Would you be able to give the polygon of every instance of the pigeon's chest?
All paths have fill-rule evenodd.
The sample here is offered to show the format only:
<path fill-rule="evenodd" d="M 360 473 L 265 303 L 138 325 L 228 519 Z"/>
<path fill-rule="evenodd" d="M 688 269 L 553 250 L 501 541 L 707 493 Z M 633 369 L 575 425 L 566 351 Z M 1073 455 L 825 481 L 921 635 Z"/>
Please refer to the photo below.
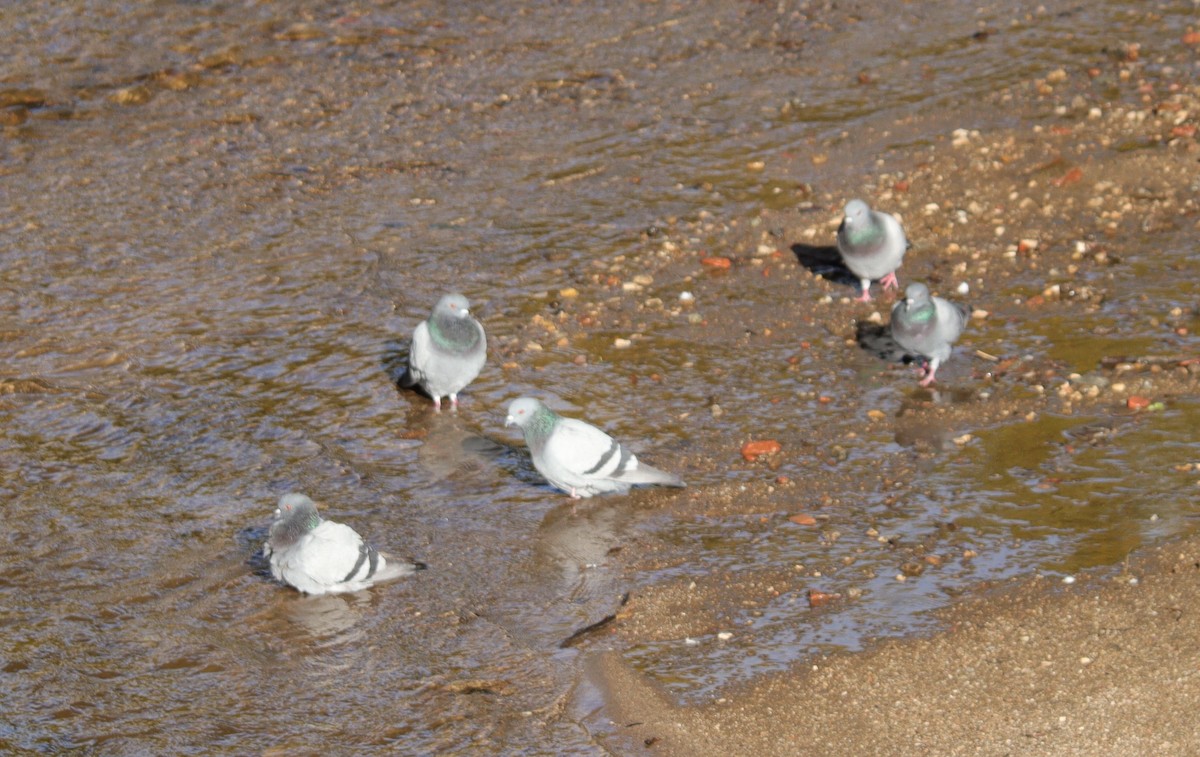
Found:
<path fill-rule="evenodd" d="M 933 317 L 926 317 L 922 318 L 901 318 L 893 319 L 892 326 L 894 339 L 902 346 L 913 349 L 920 349 L 931 345 L 936 341 L 937 323 Z"/>

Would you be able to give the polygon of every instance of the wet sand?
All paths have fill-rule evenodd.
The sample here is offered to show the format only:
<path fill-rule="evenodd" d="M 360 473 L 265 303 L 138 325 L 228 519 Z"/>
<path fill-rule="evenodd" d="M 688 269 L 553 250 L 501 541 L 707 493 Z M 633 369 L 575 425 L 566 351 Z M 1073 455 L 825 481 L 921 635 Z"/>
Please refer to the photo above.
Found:
<path fill-rule="evenodd" d="M 1042 580 L 996 590 L 945 613 L 946 630 L 930 638 L 887 642 L 866 653 L 817 659 L 790 673 L 726 691 L 718 702 L 683 708 L 612 654 L 597 659 L 594 671 L 617 694 L 609 745 L 615 753 L 679 755 L 774 754 L 882 754 L 1005 755 L 1194 754 L 1200 735 L 1196 713 L 1200 700 L 1200 540 L 1164 546 L 1110 579 L 1085 579 L 1069 586 Z"/>

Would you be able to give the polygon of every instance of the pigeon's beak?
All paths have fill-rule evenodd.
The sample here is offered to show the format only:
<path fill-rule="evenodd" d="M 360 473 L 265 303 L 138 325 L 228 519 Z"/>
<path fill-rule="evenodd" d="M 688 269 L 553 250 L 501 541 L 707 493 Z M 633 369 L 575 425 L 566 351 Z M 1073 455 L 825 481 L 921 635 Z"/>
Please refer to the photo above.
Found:
<path fill-rule="evenodd" d="M 511 415 L 507 415 L 505 423 L 505 427 L 509 427 L 514 425 L 515 423 L 514 419 Z"/>

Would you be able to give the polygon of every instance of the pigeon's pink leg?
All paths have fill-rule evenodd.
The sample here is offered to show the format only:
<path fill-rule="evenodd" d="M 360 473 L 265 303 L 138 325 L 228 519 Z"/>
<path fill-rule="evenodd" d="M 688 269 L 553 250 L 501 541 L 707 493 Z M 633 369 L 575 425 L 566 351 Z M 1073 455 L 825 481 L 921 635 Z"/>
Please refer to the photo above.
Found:
<path fill-rule="evenodd" d="M 861 283 L 862 287 L 861 295 L 854 301 L 861 302 L 871 302 L 870 291 L 870 279 L 863 279 Z"/>
<path fill-rule="evenodd" d="M 433 399 L 435 410 L 435 412 L 440 412 L 441 408 L 441 401 L 440 397 L 434 397 Z"/>
<path fill-rule="evenodd" d="M 458 400 L 456 394 L 451 394 L 450 397 L 452 410 L 457 411 L 458 407 Z"/>
<path fill-rule="evenodd" d="M 894 289 L 899 289 L 899 283 L 894 270 L 879 280 L 885 290 Z"/>
<path fill-rule="evenodd" d="M 938 365 L 938 361 L 934 360 L 929 363 L 928 372 L 924 379 L 919 382 L 920 386 L 926 387 L 935 382 L 935 376 Z"/>
<path fill-rule="evenodd" d="M 569 493 L 571 498 L 577 500 L 582 498 L 577 494 L 576 490 L 573 486 Z"/>

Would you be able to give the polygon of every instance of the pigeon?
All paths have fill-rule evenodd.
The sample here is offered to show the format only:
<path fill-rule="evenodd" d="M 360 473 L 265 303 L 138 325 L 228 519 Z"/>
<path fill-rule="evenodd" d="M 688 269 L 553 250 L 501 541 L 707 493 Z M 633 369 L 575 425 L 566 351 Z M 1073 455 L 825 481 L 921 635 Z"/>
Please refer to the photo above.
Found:
<path fill-rule="evenodd" d="M 469 303 L 462 294 L 452 293 L 444 296 L 437 302 L 429 319 L 420 323 L 414 331 L 409 354 L 407 370 L 399 380 L 400 387 L 407 388 L 418 385 L 433 398 L 435 410 L 441 411 L 441 397 L 448 396 L 454 409 L 458 406 L 457 394 L 479 375 L 486 358 L 486 337 L 482 326 L 469 312 Z"/>
<path fill-rule="evenodd" d="M 880 280 L 885 289 L 900 289 L 896 272 L 909 245 L 904 232 L 898 221 L 892 215 L 882 212 L 872 211 L 864 201 L 856 199 L 847 203 L 844 210 L 844 218 L 837 232 L 837 247 L 848 269 L 861 280 L 862 293 L 857 301 L 870 302 L 870 284 L 872 280 Z"/>
<path fill-rule="evenodd" d="M 560 416 L 537 399 L 525 397 L 515 400 L 509 405 L 506 426 L 516 425 L 522 430 L 535 467 L 552 485 L 570 494 L 574 500 L 612 492 L 627 493 L 632 486 L 640 484 L 685 487 L 685 482 L 677 476 L 640 463 L 634 454 L 603 431 L 583 421 Z"/>
<path fill-rule="evenodd" d="M 321 519 L 312 499 L 302 494 L 290 493 L 281 497 L 263 551 L 269 562 L 272 575 L 278 580 L 310 595 L 359 591 L 377 583 L 401 577 L 427 567 L 423 564 L 394 561 L 364 542 L 361 536 L 347 525 Z"/>
<path fill-rule="evenodd" d="M 920 386 L 928 386 L 934 382 L 936 371 L 940 364 L 949 358 L 953 344 L 961 334 L 969 316 L 969 309 L 961 303 L 952 303 L 939 297 L 931 297 L 927 285 L 920 283 L 912 283 L 906 288 L 905 299 L 896 303 L 891 314 L 891 327 L 893 338 L 903 349 L 928 359 L 928 364 Z"/>

